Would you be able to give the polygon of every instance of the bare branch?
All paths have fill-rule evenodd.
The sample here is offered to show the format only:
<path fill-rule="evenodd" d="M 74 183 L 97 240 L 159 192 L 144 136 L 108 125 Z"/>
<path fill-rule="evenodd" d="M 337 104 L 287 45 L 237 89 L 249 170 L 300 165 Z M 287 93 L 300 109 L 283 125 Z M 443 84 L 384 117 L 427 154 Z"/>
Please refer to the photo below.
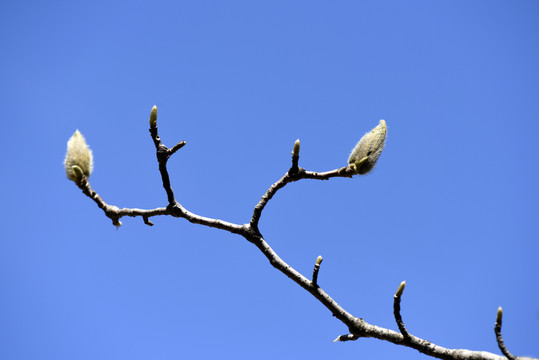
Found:
<path fill-rule="evenodd" d="M 153 224 L 148 217 L 163 215 L 167 215 L 184 218 L 190 222 L 228 231 L 232 233 L 243 234 L 246 230 L 245 226 L 235 224 L 221 220 L 200 216 L 189 211 L 176 202 L 173 206 L 170 205 L 165 208 L 163 207 L 151 209 L 125 208 L 121 209 L 116 206 L 107 204 L 91 187 L 87 177 L 83 176 L 79 184 L 79 188 L 83 189 L 83 193 L 89 197 L 104 211 L 106 216 L 110 218 L 115 226 L 120 226 L 123 224 L 118 220 L 124 216 L 135 217 L 141 216 L 146 224 L 152 226 Z"/>
<path fill-rule="evenodd" d="M 156 124 L 155 126 L 151 126 L 149 130 L 156 149 L 156 154 L 159 166 L 159 170 L 162 178 L 163 187 L 167 193 L 167 197 L 169 205 L 172 205 L 176 203 L 173 190 L 172 189 L 168 172 L 166 165 L 169 158 L 174 153 L 185 145 L 185 141 L 182 141 L 175 145 L 172 149 L 168 149 L 162 142 L 158 134 L 158 130 Z"/>
<path fill-rule="evenodd" d="M 269 201 L 276 193 L 279 190 L 289 183 L 304 179 L 327 180 L 334 177 L 346 177 L 350 178 L 355 174 L 353 166 L 349 166 L 322 173 L 307 171 L 302 168 L 298 169 L 294 176 L 290 175 L 292 169 L 280 179 L 270 186 L 259 202 L 255 207 L 250 223 L 250 225 L 256 229 L 258 229 L 258 224 L 263 210 Z"/>
<path fill-rule="evenodd" d="M 258 228 L 258 224 L 265 206 L 279 190 L 288 184 L 303 179 L 328 180 L 335 177 L 351 177 L 359 173 L 366 161 L 375 162 L 379 155 L 372 159 L 369 154 L 346 167 L 320 173 L 306 170 L 299 166 L 299 140 L 295 143 L 292 155 L 292 165 L 289 171 L 269 188 L 255 207 L 249 224 L 240 225 L 217 219 L 204 217 L 190 212 L 176 201 L 170 182 L 167 166 L 169 157 L 185 145 L 185 141 L 180 142 L 170 149 L 162 143 L 157 130 L 157 107 L 153 107 L 150 117 L 150 133 L 156 149 L 156 153 L 163 184 L 168 200 L 168 206 L 154 209 L 120 208 L 106 203 L 91 187 L 86 174 L 81 170 L 69 179 L 75 181 L 84 194 L 92 199 L 105 213 L 117 227 L 121 225 L 120 219 L 125 216 L 135 217 L 140 216 L 147 225 L 153 225 L 149 218 L 154 216 L 165 215 L 183 218 L 193 223 L 223 230 L 240 235 L 253 244 L 263 253 L 273 267 L 288 277 L 312 295 L 349 329 L 349 334 L 340 336 L 333 341 L 349 341 L 370 337 L 415 349 L 422 353 L 435 358 L 455 360 L 503 360 L 505 357 L 487 352 L 445 348 L 410 334 L 405 327 L 400 312 L 400 303 L 406 282 L 401 283 L 394 297 L 394 314 L 400 333 L 374 325 L 352 315 L 343 308 L 320 287 L 317 282 L 322 256 L 318 257 L 314 267 L 311 281 L 279 257 L 264 239 Z M 527 358 L 515 358 L 505 347 L 501 333 L 502 316 L 500 307 L 495 327 L 496 338 L 503 354 L 510 360 Z M 380 122 L 384 128 L 384 140 L 385 138 L 385 123 Z M 71 167 L 74 171 L 79 169 Z"/>
<path fill-rule="evenodd" d="M 145 210 L 147 209 L 127 208 L 121 209 L 115 206 L 107 204 L 91 187 L 88 179 L 86 176 L 82 176 L 81 181 L 77 184 L 84 194 L 90 198 L 104 211 L 106 216 L 110 218 L 115 226 L 121 226 L 119 219 L 125 216 L 135 217 L 139 216 L 143 217 L 144 221 L 147 225 L 154 225 L 148 219 L 151 217 L 161 215 L 172 215 L 167 208 L 160 208 Z"/>

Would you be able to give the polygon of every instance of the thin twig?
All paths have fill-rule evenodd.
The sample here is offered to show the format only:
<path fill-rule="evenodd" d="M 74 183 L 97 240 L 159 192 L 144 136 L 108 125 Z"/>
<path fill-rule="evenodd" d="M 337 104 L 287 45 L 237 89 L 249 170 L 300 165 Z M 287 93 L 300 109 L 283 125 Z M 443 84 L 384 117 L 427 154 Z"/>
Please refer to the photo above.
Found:
<path fill-rule="evenodd" d="M 404 341 L 406 341 L 411 337 L 406 329 L 404 324 L 400 313 L 401 309 L 400 307 L 401 297 L 405 287 L 405 281 L 403 281 L 400 285 L 395 295 L 394 296 L 394 316 L 399 329 L 404 338 Z"/>
<path fill-rule="evenodd" d="M 318 275 L 320 267 L 321 264 L 323 260 L 322 256 L 318 256 L 314 266 L 312 278 L 312 282 L 313 286 L 318 287 L 317 280 L 318 282 Z"/>
<path fill-rule="evenodd" d="M 258 225 L 262 212 L 269 201 L 276 193 L 279 190 L 291 182 L 294 182 L 303 179 L 328 180 L 334 177 L 347 177 L 351 178 L 355 173 L 351 167 L 345 167 L 321 173 L 317 172 L 307 171 L 300 167 L 292 177 L 289 170 L 283 177 L 273 184 L 270 187 L 262 197 L 258 204 L 255 206 L 252 217 L 250 221 L 250 224 L 253 228 L 258 229 Z"/>
<path fill-rule="evenodd" d="M 174 205 L 176 202 L 174 195 L 174 193 L 172 189 L 168 172 L 166 165 L 169 158 L 173 154 L 178 150 L 185 145 L 185 141 L 182 141 L 175 145 L 172 149 L 168 149 L 162 142 L 158 134 L 158 130 L 157 126 L 151 126 L 149 130 L 156 149 L 156 154 L 159 166 L 159 170 L 161 175 L 163 186 L 166 192 L 169 205 Z"/>
<path fill-rule="evenodd" d="M 498 346 L 503 354 L 510 360 L 514 360 L 517 358 L 512 354 L 511 354 L 505 345 L 503 339 L 501 331 L 502 323 L 503 312 L 501 307 L 499 307 L 495 324 L 495 329 L 494 327 L 497 342 Z"/>
<path fill-rule="evenodd" d="M 182 147 L 186 145 L 186 143 L 185 141 L 181 141 L 175 145 L 171 148 L 169 150 L 169 154 L 172 155 L 177 151 L 182 148 Z"/>

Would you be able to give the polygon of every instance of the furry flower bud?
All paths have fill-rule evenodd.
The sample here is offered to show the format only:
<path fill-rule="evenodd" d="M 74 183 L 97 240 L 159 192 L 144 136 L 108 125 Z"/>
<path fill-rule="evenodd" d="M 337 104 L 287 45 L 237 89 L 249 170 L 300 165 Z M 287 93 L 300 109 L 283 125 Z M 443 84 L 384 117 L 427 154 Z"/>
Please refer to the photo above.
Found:
<path fill-rule="evenodd" d="M 357 167 L 357 174 L 366 174 L 374 167 L 384 147 L 387 129 L 385 120 L 380 120 L 379 125 L 364 135 L 351 152 L 348 163 Z"/>
<path fill-rule="evenodd" d="M 83 175 L 89 177 L 93 170 L 93 156 L 82 134 L 77 129 L 67 143 L 67 151 L 64 163 L 66 174 L 69 179 L 78 183 Z"/>

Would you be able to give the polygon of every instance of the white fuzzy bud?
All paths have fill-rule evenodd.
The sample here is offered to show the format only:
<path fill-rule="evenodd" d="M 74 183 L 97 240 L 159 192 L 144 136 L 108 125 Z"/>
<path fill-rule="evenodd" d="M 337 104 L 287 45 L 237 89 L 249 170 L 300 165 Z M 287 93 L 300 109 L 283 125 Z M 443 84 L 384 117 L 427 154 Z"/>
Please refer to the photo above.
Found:
<path fill-rule="evenodd" d="M 357 169 L 356 170 L 358 174 L 366 174 L 373 168 L 381 153 L 384 147 L 387 130 L 386 123 L 384 120 L 380 120 L 380 124 L 368 133 L 364 135 L 351 152 L 348 162 L 351 165 L 355 165 Z"/>
<path fill-rule="evenodd" d="M 69 179 L 78 183 L 83 175 L 89 177 L 93 170 L 93 156 L 82 134 L 77 129 L 67 143 L 67 151 L 64 163 L 66 174 Z"/>

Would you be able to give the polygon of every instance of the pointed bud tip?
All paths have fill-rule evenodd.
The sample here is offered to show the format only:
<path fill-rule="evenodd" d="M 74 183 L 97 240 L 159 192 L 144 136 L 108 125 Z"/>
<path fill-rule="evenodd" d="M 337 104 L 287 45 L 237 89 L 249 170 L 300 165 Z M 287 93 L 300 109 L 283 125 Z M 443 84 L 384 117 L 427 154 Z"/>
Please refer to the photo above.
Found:
<path fill-rule="evenodd" d="M 151 127 L 156 127 L 157 117 L 158 110 L 156 105 L 154 105 L 151 110 L 151 112 L 149 122 Z"/>
<path fill-rule="evenodd" d="M 497 311 L 497 316 L 496 321 L 497 323 L 501 323 L 502 319 L 503 313 L 502 307 L 499 307 Z"/>
<path fill-rule="evenodd" d="M 319 266 L 323 260 L 322 256 L 318 256 L 316 261 L 316 265 L 317 265 Z"/>
<path fill-rule="evenodd" d="M 399 286 L 397 291 L 395 295 L 395 296 L 399 297 L 402 296 L 404 290 L 406 285 L 406 281 L 403 281 Z"/>
<path fill-rule="evenodd" d="M 293 149 L 292 155 L 297 156 L 295 157 L 299 156 L 300 146 L 300 141 L 301 140 L 297 139 L 294 144 Z"/>

